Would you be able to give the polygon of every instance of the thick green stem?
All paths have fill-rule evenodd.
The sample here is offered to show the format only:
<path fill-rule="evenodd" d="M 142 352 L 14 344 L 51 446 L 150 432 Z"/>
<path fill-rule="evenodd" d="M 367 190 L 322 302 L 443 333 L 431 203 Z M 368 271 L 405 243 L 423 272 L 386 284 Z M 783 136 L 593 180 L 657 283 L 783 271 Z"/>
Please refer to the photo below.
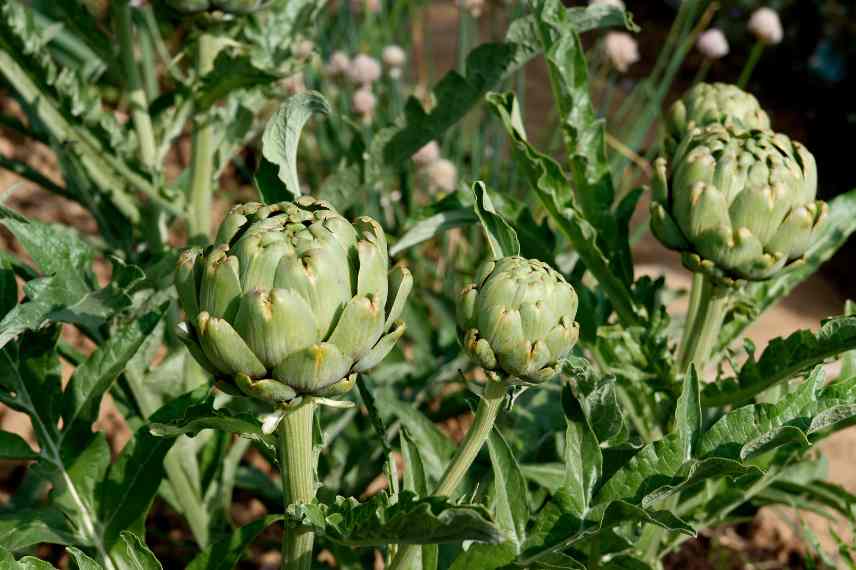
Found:
<path fill-rule="evenodd" d="M 279 456 L 285 505 L 286 510 L 291 504 L 308 503 L 314 499 L 316 490 L 314 475 L 315 471 L 313 443 L 313 427 L 315 403 L 309 399 L 285 415 L 279 427 Z M 282 546 L 282 570 L 310 570 L 312 566 L 314 539 L 313 531 L 301 528 L 286 528 Z"/>
<path fill-rule="evenodd" d="M 683 358 L 683 353 L 687 346 L 689 339 L 691 329 L 698 311 L 701 293 L 704 285 L 704 276 L 700 273 L 693 273 L 693 278 L 690 292 L 689 303 L 683 329 L 682 338 L 679 347 L 678 357 L 679 361 Z"/>
<path fill-rule="evenodd" d="M 130 107 L 132 120 L 134 125 L 140 147 L 140 158 L 144 166 L 152 169 L 155 165 L 156 145 L 153 127 L 148 111 L 148 104 L 146 94 L 134 53 L 134 33 L 131 18 L 131 8 L 129 2 L 117 2 L 113 4 L 115 12 L 120 51 L 125 82 L 126 93 Z"/>
<path fill-rule="evenodd" d="M 474 421 L 471 427 L 433 493 L 436 496 L 447 496 L 454 492 L 487 439 L 493 427 L 506 392 L 505 386 L 499 382 L 490 381 L 486 386 L 475 415 Z M 419 550 L 419 545 L 407 545 L 402 547 L 393 560 L 390 566 L 390 570 L 410 570 L 416 555 Z"/>
<path fill-rule="evenodd" d="M 192 142 L 191 175 L 189 202 L 189 228 L 191 237 L 202 237 L 207 241 L 210 233 L 211 225 L 211 213 L 213 170 L 213 151 L 212 144 L 213 134 L 211 126 L 207 124 L 207 118 L 203 115 L 197 115 L 194 124 Z M 198 39 L 196 68 L 197 80 L 212 70 L 215 58 L 219 50 L 219 43 L 215 36 L 203 32 Z"/>
<path fill-rule="evenodd" d="M 765 44 L 759 40 L 754 45 L 740 74 L 737 85 L 744 90 L 751 77 L 752 73 L 760 58 L 764 50 Z"/>
<path fill-rule="evenodd" d="M 685 336 L 685 341 L 681 348 L 678 364 L 678 370 L 681 375 L 689 369 L 692 363 L 700 375 L 705 367 L 711 351 L 717 340 L 724 316 L 728 300 L 728 289 L 717 286 L 707 277 L 702 277 L 697 310 L 692 322 L 689 326 L 689 334 Z M 694 289 L 696 282 L 694 278 Z"/>

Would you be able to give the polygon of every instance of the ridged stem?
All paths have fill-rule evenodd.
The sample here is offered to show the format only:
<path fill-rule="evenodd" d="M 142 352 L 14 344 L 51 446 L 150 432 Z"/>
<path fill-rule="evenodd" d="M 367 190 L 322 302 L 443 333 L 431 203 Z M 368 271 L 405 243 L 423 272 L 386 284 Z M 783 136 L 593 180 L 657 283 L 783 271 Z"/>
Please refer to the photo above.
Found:
<path fill-rule="evenodd" d="M 211 213 L 213 168 L 212 127 L 208 125 L 206 116 L 197 114 L 194 124 L 192 140 L 189 205 L 189 232 L 191 238 L 201 237 L 207 242 L 211 229 Z M 196 67 L 197 80 L 211 71 L 220 45 L 215 36 L 203 32 L 198 39 Z"/>
<path fill-rule="evenodd" d="M 315 403 L 310 399 L 285 415 L 278 429 L 279 437 L 279 456 L 285 509 L 294 504 L 311 502 L 315 497 L 315 472 L 313 442 L 313 428 Z M 282 546 L 282 570 L 311 570 L 313 558 L 314 532 L 308 529 L 298 528 L 286 528 Z"/>
<path fill-rule="evenodd" d="M 724 316 L 728 300 L 728 290 L 715 284 L 707 277 L 702 277 L 696 313 L 692 321 L 689 325 L 689 334 L 685 336 L 684 343 L 681 348 L 678 365 L 678 370 L 681 375 L 689 369 L 690 365 L 694 364 L 697 371 L 700 375 L 705 367 L 711 351 L 717 340 Z M 694 277 L 694 289 L 696 282 L 697 277 Z"/>
<path fill-rule="evenodd" d="M 448 496 L 456 489 L 487 439 L 493 427 L 507 389 L 501 382 L 489 381 L 486 386 L 476 411 L 473 423 L 451 462 L 442 476 L 440 481 L 432 494 L 436 496 Z M 389 570 L 410 570 L 420 546 L 416 545 L 404 545 L 395 557 L 390 565 Z"/>
<path fill-rule="evenodd" d="M 118 37 L 127 97 L 129 102 L 132 119 L 138 140 L 140 152 L 140 159 L 144 166 L 150 169 L 154 167 L 156 155 L 156 145 L 153 127 L 148 111 L 148 103 L 146 94 L 134 53 L 134 32 L 131 17 L 131 8 L 129 2 L 118 2 L 113 4 L 115 11 Z"/>
<path fill-rule="evenodd" d="M 686 349 L 691 329 L 697 313 L 701 294 L 704 283 L 704 276 L 700 273 L 693 273 L 692 285 L 690 290 L 689 303 L 683 329 L 682 339 L 679 346 L 678 359 L 682 359 L 685 348 Z"/>

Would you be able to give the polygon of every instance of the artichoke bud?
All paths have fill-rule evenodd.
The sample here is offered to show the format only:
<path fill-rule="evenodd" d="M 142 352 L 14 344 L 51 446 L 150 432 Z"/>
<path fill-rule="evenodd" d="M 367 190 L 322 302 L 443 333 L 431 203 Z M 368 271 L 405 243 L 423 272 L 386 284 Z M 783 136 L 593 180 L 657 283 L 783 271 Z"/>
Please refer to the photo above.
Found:
<path fill-rule="evenodd" d="M 490 375 L 495 374 L 507 381 L 525 383 L 540 383 L 555 376 L 558 365 L 568 354 L 578 339 L 578 325 L 574 321 L 577 308 L 577 297 L 574 290 L 559 273 L 543 262 L 512 256 L 484 263 L 476 272 L 476 282 L 466 286 L 460 293 L 457 309 L 457 317 L 461 346 Z"/>
<path fill-rule="evenodd" d="M 180 256 L 174 277 L 179 301 L 189 320 L 180 326 L 179 337 L 188 347 L 191 354 L 225 389 L 279 405 L 303 395 L 336 395 L 348 390 L 356 379 L 355 373 L 375 367 L 393 348 L 406 330 L 399 320 L 412 285 L 410 272 L 400 265 L 391 271 L 383 228 L 370 218 L 361 218 L 352 225 L 324 201 L 304 195 L 295 201 L 264 205 L 255 202 L 234 206 L 218 230 L 215 244 L 203 250 L 190 248 Z"/>
<path fill-rule="evenodd" d="M 810 246 L 825 218 L 826 204 L 815 200 L 817 177 L 814 159 L 804 147 L 781 134 L 757 130 L 747 131 L 714 124 L 702 130 L 696 130 L 684 140 L 673 159 L 665 195 L 656 193 L 651 208 L 651 228 L 655 236 L 667 247 L 681 252 L 684 263 L 690 270 L 703 272 L 721 285 L 738 286 L 745 280 L 766 280 L 801 258 Z"/>
<path fill-rule="evenodd" d="M 768 130 L 770 126 L 770 119 L 755 97 L 734 85 L 721 83 L 698 83 L 679 100 L 674 103 L 666 114 L 664 122 L 663 147 L 666 156 L 673 156 L 679 145 L 694 128 L 702 128 L 716 124 L 735 128 L 741 130 Z"/>

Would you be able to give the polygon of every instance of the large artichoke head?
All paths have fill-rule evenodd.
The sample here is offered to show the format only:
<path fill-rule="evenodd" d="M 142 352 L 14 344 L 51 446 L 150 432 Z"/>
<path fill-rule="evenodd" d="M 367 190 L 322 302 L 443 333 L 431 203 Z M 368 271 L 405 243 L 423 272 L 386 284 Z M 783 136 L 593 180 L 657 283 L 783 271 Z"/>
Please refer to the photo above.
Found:
<path fill-rule="evenodd" d="M 484 263 L 476 273 L 476 282 L 465 287 L 460 294 L 457 317 L 460 339 L 465 350 L 487 371 L 506 381 L 525 383 L 540 383 L 556 376 L 560 362 L 568 355 L 578 338 L 578 324 L 574 321 L 579 301 L 573 288 L 559 273 L 543 262 L 514 256 Z"/>
<path fill-rule="evenodd" d="M 698 83 L 681 98 L 672 105 L 665 117 L 663 144 L 665 156 L 672 156 L 680 142 L 695 128 L 703 128 L 714 124 L 718 124 L 743 130 L 768 130 L 770 126 L 770 119 L 755 97 L 732 84 L 718 83 Z"/>
<path fill-rule="evenodd" d="M 197 360 L 212 373 L 224 389 L 236 389 L 246 395 L 277 403 L 287 402 L 298 394 L 325 395 L 339 393 L 352 385 L 357 373 L 371 368 L 386 356 L 404 332 L 404 324 L 398 320 L 413 282 L 409 272 L 401 266 L 389 271 L 386 239 L 383 230 L 373 218 L 361 217 L 351 224 L 324 201 L 305 196 L 294 201 L 271 204 L 248 203 L 234 207 L 221 224 L 215 243 L 204 250 L 193 248 L 181 254 L 176 273 L 176 288 L 188 321 L 180 327 L 180 336 Z"/>
<path fill-rule="evenodd" d="M 826 216 L 828 208 L 824 202 L 816 201 L 817 175 L 814 157 L 804 146 L 784 135 L 766 131 L 740 131 L 714 124 L 704 130 L 696 129 L 679 147 L 673 159 L 668 180 L 665 160 L 658 159 L 653 193 L 651 228 L 655 236 L 667 247 L 682 252 L 684 264 L 691 270 L 703 272 L 723 285 L 735 285 L 741 280 L 762 280 L 770 278 L 788 264 L 802 257 L 813 241 Z"/>

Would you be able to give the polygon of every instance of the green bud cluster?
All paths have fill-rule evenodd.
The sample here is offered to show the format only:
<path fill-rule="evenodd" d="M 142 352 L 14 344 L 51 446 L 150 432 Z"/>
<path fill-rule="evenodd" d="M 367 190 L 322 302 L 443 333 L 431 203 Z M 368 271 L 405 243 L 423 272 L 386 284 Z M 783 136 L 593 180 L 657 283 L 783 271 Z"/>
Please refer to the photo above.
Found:
<path fill-rule="evenodd" d="M 578 304 L 577 294 L 561 275 L 544 262 L 513 256 L 484 263 L 477 272 L 476 282 L 465 287 L 460 294 L 457 316 L 460 340 L 463 347 L 485 370 L 511 382 L 540 383 L 556 376 L 560 362 L 568 355 L 578 339 L 578 324 L 574 321 Z"/>
<path fill-rule="evenodd" d="M 188 321 L 180 326 L 180 336 L 193 355 L 226 389 L 275 403 L 287 402 L 299 394 L 326 395 L 341 393 L 352 386 L 356 373 L 372 368 L 388 354 L 406 329 L 398 319 L 413 284 L 408 269 L 397 266 L 390 271 L 385 233 L 375 220 L 362 216 L 352 224 L 325 202 L 305 195 L 294 202 L 269 204 L 251 203 L 235 206 L 221 223 L 215 243 L 204 250 L 191 247 L 180 256 L 176 274 L 176 288 Z"/>
<path fill-rule="evenodd" d="M 681 98 L 673 104 L 664 118 L 663 148 L 667 156 L 671 156 L 688 133 L 696 128 L 701 128 L 717 124 L 740 130 L 770 130 L 770 119 L 755 97 L 732 84 L 716 83 L 698 83 Z"/>

